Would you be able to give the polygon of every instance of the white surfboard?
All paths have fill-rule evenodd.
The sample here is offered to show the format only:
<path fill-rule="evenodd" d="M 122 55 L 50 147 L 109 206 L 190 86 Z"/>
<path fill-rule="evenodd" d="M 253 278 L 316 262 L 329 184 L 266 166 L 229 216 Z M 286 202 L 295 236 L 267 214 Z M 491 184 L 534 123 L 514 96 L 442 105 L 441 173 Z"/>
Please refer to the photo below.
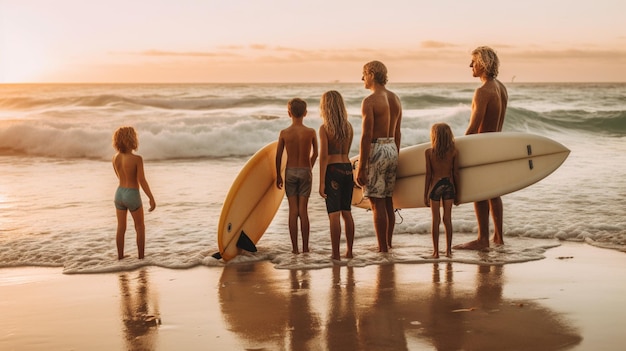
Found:
<path fill-rule="evenodd" d="M 275 161 L 277 145 L 276 140 L 262 148 L 248 160 L 234 181 L 224 201 L 218 225 L 217 237 L 219 252 L 212 256 L 228 261 L 238 255 L 242 249 L 250 251 L 256 251 L 255 245 L 265 232 L 273 219 L 285 195 L 284 186 L 281 190 L 276 187 L 276 178 Z M 286 154 L 283 154 L 281 172 L 284 172 L 286 164 Z"/>
<path fill-rule="evenodd" d="M 555 171 L 568 157 L 570 150 L 558 142 L 542 136 L 527 133 L 511 132 L 478 134 L 456 137 L 456 145 L 459 151 L 460 178 L 459 183 L 459 199 L 461 203 L 480 201 L 503 195 L 522 189 L 539 181 Z M 425 150 L 432 146 L 430 142 L 400 149 L 396 184 L 393 195 L 394 207 L 398 209 L 424 207 L 425 159 Z M 366 209 L 370 209 L 370 201 L 363 197 L 362 189 L 354 187 L 352 205 Z M 357 156 L 351 160 L 356 162 Z"/>

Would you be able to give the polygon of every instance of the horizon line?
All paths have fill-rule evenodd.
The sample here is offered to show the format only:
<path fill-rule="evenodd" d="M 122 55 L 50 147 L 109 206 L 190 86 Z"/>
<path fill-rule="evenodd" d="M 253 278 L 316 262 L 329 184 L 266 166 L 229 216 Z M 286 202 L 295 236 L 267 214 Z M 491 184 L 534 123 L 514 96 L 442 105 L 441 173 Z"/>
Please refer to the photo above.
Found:
<path fill-rule="evenodd" d="M 340 80 L 323 82 L 317 81 L 287 81 L 247 82 L 243 81 L 239 82 L 226 82 L 222 81 L 204 82 L 144 82 L 140 81 L 134 82 L 119 82 L 114 81 L 106 82 L 19 82 L 0 82 L 0 85 L 90 85 L 106 84 L 111 85 L 122 85 L 143 84 L 162 85 L 185 84 L 192 85 L 215 84 L 305 84 L 364 84 L 360 81 L 341 81 Z M 626 84 L 626 81 L 509 81 L 499 80 L 508 84 Z M 398 82 L 388 82 L 387 85 L 400 84 L 473 84 L 480 81 L 402 81 Z"/>

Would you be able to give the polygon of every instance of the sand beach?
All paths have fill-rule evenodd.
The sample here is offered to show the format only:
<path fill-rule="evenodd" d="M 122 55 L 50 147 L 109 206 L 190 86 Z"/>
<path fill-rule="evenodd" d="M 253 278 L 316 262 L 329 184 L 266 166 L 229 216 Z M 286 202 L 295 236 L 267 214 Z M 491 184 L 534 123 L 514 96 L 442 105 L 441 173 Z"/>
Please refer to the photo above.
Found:
<path fill-rule="evenodd" d="M 509 89 L 513 97 L 504 130 L 546 135 L 572 150 L 564 164 L 547 178 L 520 191 L 505 195 L 504 246 L 486 253 L 453 251 L 453 259 L 431 260 L 430 214 L 428 209 L 402 209 L 397 217 L 391 258 L 377 253 L 371 213 L 355 208 L 355 258 L 345 266 L 334 266 L 330 259 L 329 225 L 323 199 L 312 196 L 309 206 L 312 252 L 306 257 L 292 257 L 288 238 L 288 207 L 285 200 L 259 244 L 257 254 L 225 264 L 211 257 L 217 251 L 216 230 L 224 198 L 234 178 L 252 154 L 274 139 L 286 124 L 285 102 L 296 94 L 308 100 L 311 107 L 309 125 L 318 128 L 320 121 L 314 108 L 323 90 L 339 89 L 345 97 L 355 130 L 360 130 L 360 106 L 364 92 L 361 84 L 325 85 L 306 84 L 226 85 L 52 85 L 3 87 L 5 121 L 0 123 L 0 169 L 0 350 L 564 350 L 621 350 L 626 342 L 624 297 L 626 293 L 626 195 L 623 84 L 514 84 Z M 111 167 L 111 134 L 117 127 L 131 122 L 138 129 L 151 187 L 157 199 L 157 209 L 146 216 L 146 260 L 136 260 L 135 234 L 128 229 L 126 239 L 127 260 L 116 261 L 114 195 L 117 180 Z M 404 99 L 403 145 L 408 146 L 428 141 L 427 130 L 433 122 L 447 121 L 459 136 L 466 130 L 474 84 L 406 84 L 393 87 Z M 476 237 L 476 218 L 471 204 L 453 207 L 454 245 Z"/>
<path fill-rule="evenodd" d="M 626 289 L 626 258 L 623 253 L 578 243 L 566 242 L 547 251 L 545 259 L 523 263 L 491 266 L 447 262 L 443 259 L 436 263 L 375 265 L 363 267 L 340 266 L 311 270 L 277 269 L 268 261 L 179 270 L 156 267 L 146 267 L 131 271 L 100 274 L 63 274 L 60 268 L 30 267 L 0 269 L 0 350 L 283 350 L 619 350 L 626 341 L 623 331 Z"/>

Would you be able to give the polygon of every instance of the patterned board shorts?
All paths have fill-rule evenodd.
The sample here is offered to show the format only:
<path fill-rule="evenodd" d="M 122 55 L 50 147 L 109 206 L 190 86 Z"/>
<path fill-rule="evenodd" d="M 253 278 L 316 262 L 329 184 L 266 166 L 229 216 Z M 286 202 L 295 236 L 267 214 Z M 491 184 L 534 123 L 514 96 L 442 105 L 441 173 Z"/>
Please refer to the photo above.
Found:
<path fill-rule="evenodd" d="M 394 138 L 378 138 L 372 145 L 372 149 L 369 160 L 368 177 L 368 183 L 364 188 L 364 196 L 371 198 L 386 198 L 392 196 L 395 185 L 398 161 L 398 152 Z"/>

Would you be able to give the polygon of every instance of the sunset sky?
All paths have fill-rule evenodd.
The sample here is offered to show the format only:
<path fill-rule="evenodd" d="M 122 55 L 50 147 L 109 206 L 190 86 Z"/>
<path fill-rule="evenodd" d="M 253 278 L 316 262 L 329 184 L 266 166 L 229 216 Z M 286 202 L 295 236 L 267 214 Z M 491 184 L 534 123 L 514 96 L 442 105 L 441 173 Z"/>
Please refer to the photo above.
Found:
<path fill-rule="evenodd" d="M 500 78 L 505 81 L 528 82 L 626 82 L 626 0 L 573 1 L 569 0 L 475 1 L 449 0 L 426 1 L 418 0 L 120 0 L 0 0 L 0 83 L 27 82 L 299 82 L 360 81 L 362 64 L 375 58 L 388 65 L 390 82 L 465 82 L 474 80 L 468 67 L 471 50 L 480 45 L 491 45 L 499 54 L 501 61 Z"/>

